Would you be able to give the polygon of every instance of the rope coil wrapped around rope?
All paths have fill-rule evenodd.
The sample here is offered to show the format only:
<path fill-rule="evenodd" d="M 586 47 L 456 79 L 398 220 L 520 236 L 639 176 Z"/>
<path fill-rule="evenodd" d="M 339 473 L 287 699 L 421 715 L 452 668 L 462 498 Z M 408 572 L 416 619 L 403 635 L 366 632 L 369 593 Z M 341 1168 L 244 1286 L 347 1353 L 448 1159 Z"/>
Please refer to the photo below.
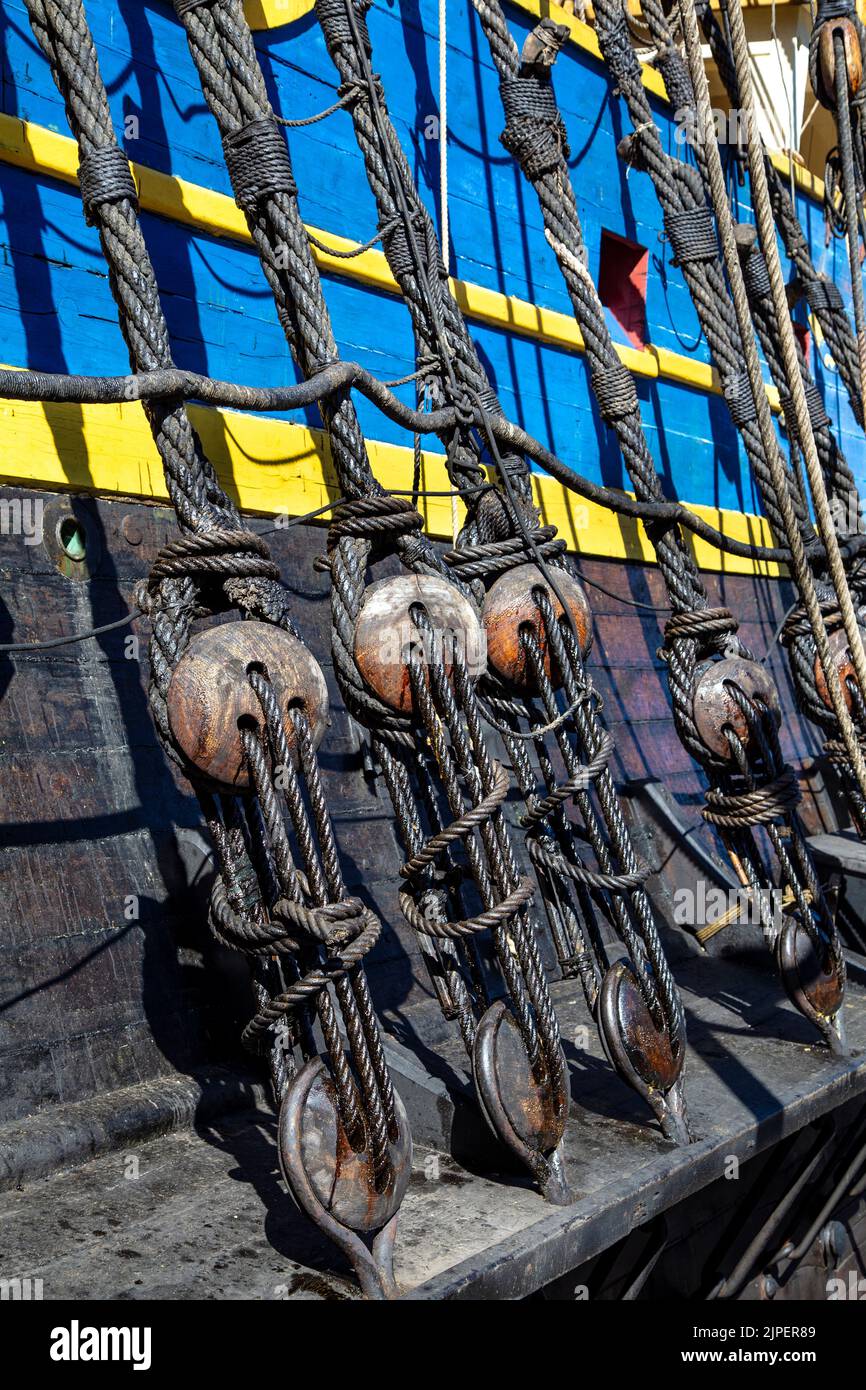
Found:
<path fill-rule="evenodd" d="M 565 128 L 547 75 L 528 74 L 500 80 L 500 92 L 506 118 L 506 125 L 500 137 L 501 143 L 517 160 L 527 177 L 533 178 L 558 167 L 561 161 L 568 159 L 570 152 Z"/>
<path fill-rule="evenodd" d="M 720 253 L 713 214 L 709 207 L 703 205 L 674 211 L 666 211 L 663 218 L 665 231 L 672 249 L 675 265 L 680 266 L 716 260 Z"/>
<path fill-rule="evenodd" d="M 127 157 L 115 143 L 90 150 L 81 157 L 79 165 L 79 178 L 80 194 L 89 226 L 99 226 L 98 211 L 103 206 L 128 200 L 133 206 L 138 207 L 138 194 Z"/>
<path fill-rule="evenodd" d="M 237 205 L 244 211 L 252 215 L 264 200 L 276 193 L 298 194 L 285 137 L 276 121 L 271 117 L 261 117 L 247 122 L 222 138 L 224 156 L 234 191 Z"/>
<path fill-rule="evenodd" d="M 621 362 L 607 364 L 604 369 L 593 369 L 591 373 L 591 385 L 596 396 L 602 418 L 610 424 L 634 415 L 639 411 L 637 392 L 633 375 Z"/>
<path fill-rule="evenodd" d="M 776 778 L 746 791 L 733 793 L 713 787 L 706 791 L 706 804 L 701 813 L 707 822 L 719 828 L 732 829 L 745 829 L 757 825 L 768 825 L 785 821 L 801 802 L 801 795 L 795 773 L 786 765 Z"/>

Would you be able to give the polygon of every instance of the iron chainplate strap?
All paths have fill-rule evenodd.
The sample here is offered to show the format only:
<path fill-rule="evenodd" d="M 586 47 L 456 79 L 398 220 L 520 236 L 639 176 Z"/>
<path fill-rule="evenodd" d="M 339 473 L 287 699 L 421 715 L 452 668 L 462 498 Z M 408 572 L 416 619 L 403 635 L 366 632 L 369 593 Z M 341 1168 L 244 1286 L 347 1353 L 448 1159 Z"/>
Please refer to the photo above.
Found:
<path fill-rule="evenodd" d="M 832 735 L 824 749 L 840 770 L 853 818 L 863 834 L 866 829 L 866 804 L 844 751 L 838 721 L 833 710 L 819 689 L 818 676 L 820 672 L 814 638 L 801 607 L 786 622 L 781 639 L 787 648 L 800 703 L 810 719 Z M 793 458 L 798 459 L 796 423 L 791 405 L 773 306 L 767 267 L 753 225 L 738 227 L 738 243 L 749 304 L 765 356 L 784 407 Z M 818 388 L 810 375 L 804 353 L 798 342 L 798 361 L 808 403 L 815 441 L 831 502 L 848 532 L 853 518 L 857 532 L 860 515 L 860 499 L 853 476 L 836 441 Z M 695 115 L 695 98 L 683 59 L 674 44 L 668 20 L 658 0 L 645 0 L 642 12 L 660 52 L 665 54 L 665 74 L 676 74 L 675 83 L 680 96 L 678 110 Z M 849 688 L 855 722 L 861 739 L 866 739 L 866 705 L 854 679 Z M 823 572 L 822 604 L 828 621 L 838 631 L 841 625 L 828 574 Z M 709 178 L 702 142 L 691 140 L 705 188 L 709 196 Z M 805 481 L 800 467 L 796 469 L 799 493 L 805 499 Z M 857 586 L 858 569 L 852 563 L 848 570 L 853 588 Z M 767 160 L 768 175 L 772 167 Z"/>
<path fill-rule="evenodd" d="M 432 384 L 434 406 L 443 398 L 465 414 L 465 427 L 440 432 L 453 481 L 472 487 L 483 475 L 479 444 L 472 434 L 472 405 L 497 467 L 502 492 L 467 501 L 469 516 L 457 548 L 446 557 L 461 578 L 471 583 L 487 627 L 488 645 L 512 602 L 525 598 L 545 639 L 544 655 L 537 638 L 520 640 L 516 661 L 535 666 L 529 684 L 541 703 L 541 720 L 531 695 L 522 694 L 491 658 L 484 686 L 529 809 L 530 845 L 560 961 L 568 972 L 579 975 L 605 1035 L 619 1030 L 609 1006 L 618 979 L 624 992 L 635 988 L 667 1052 L 668 1072 L 662 1082 L 643 1055 L 644 1076 L 623 1054 L 622 1038 L 609 1046 L 625 1076 L 653 1105 L 671 1137 L 685 1138 L 678 1082 L 684 1042 L 681 1004 L 662 949 L 643 882 L 607 766 L 611 744 L 601 726 L 573 615 L 586 601 L 558 557 L 564 548 L 552 528 L 539 529 L 526 462 L 514 453 L 501 458 L 488 421 L 502 412 L 449 287 L 435 230 L 419 196 L 386 108 L 380 80 L 371 69 L 372 46 L 365 18 L 367 6 L 340 0 L 318 0 L 316 10 L 350 110 L 377 206 L 386 256 L 410 310 L 424 380 Z M 599 869 L 590 871 L 576 852 L 573 828 L 564 814 L 564 799 L 555 795 L 548 818 L 535 816 L 537 778 L 526 745 L 530 738 L 549 794 L 555 789 L 551 742 L 568 773 L 568 796 L 578 804 Z M 587 888 L 607 895 L 607 911 L 630 956 L 627 981 L 594 923 L 595 910 Z M 575 788 L 582 771 L 576 748 L 598 768 L 592 778 L 601 806 L 600 816 L 589 794 L 590 780 Z M 559 709 L 548 666 L 553 658 L 568 710 Z M 547 613 L 535 601 L 535 588 L 540 582 Z M 551 606 L 555 600 L 568 620 L 561 625 Z M 521 721 L 530 724 L 530 736 L 520 731 Z"/>
<path fill-rule="evenodd" d="M 165 748 L 187 773 L 201 803 L 219 856 L 210 916 L 218 938 L 251 956 L 258 1009 L 244 1040 L 265 1043 L 280 1111 L 281 1150 L 292 1150 L 287 1177 L 300 1206 L 344 1249 L 369 1297 L 395 1295 L 391 1256 L 396 1218 L 410 1173 L 411 1145 L 405 1111 L 394 1091 L 361 962 L 380 934 L 376 915 L 346 891 L 315 752 L 325 721 L 327 694 L 322 673 L 293 630 L 287 594 L 264 542 L 246 529 L 220 486 L 180 403 L 158 399 L 145 405 L 183 535 L 159 553 L 142 597 L 153 624 L 151 705 Z M 126 158 L 117 145 L 93 42 L 80 0 L 27 0 L 31 23 L 64 99 L 81 158 L 81 194 L 88 222 L 98 229 L 133 369 L 142 372 L 174 369 L 158 288 L 138 222 L 136 192 Z M 229 604 L 255 620 L 209 627 L 190 642 L 190 622 Z M 318 1133 L 316 1115 L 331 1106 L 349 1150 L 328 1164 L 328 1130 Z M 203 705 L 212 724 L 224 720 L 205 762 L 192 751 L 204 745 Z M 325 1059 L 320 1057 L 311 1027 L 316 1017 L 325 1042 Z M 309 1159 L 311 1142 L 322 1157 Z"/>
<path fill-rule="evenodd" d="M 382 767 L 406 850 L 404 910 L 419 937 L 441 1005 L 457 1021 L 473 1062 L 479 1099 L 496 1132 L 518 1152 L 547 1196 L 558 1202 L 569 1198 L 559 1149 L 569 1104 L 558 1028 L 527 903 L 532 885 L 519 873 L 502 809 L 508 781 L 486 746 L 474 685 L 476 673 L 459 642 L 446 663 L 432 633 L 454 621 L 465 639 L 479 628 L 465 591 L 420 532 L 421 519 L 411 506 L 385 494 L 374 478 L 349 392 L 321 402 L 342 492 L 351 501 L 337 512 L 328 539 L 335 670 L 348 711 L 372 732 L 374 752 Z M 304 377 L 337 360 L 337 351 L 316 266 L 298 209 L 287 148 L 275 155 L 273 115 L 249 30 L 239 0 L 209 0 L 177 7 L 208 105 L 218 124 L 238 201 L 243 208 L 293 354 Z M 489 930 L 510 1005 L 490 1004 L 485 974 L 475 938 Z M 406 574 L 368 587 L 366 573 L 371 553 L 397 553 Z M 397 630 L 410 633 L 409 659 L 376 664 L 377 643 Z M 267 164 L 256 155 L 259 141 L 267 139 Z M 481 909 L 466 911 L 463 899 L 480 901 Z"/>
<path fill-rule="evenodd" d="M 738 828 L 736 864 L 742 863 L 744 848 L 752 882 L 765 896 L 773 881 L 767 877 L 751 831 L 753 825 L 765 824 L 800 911 L 812 928 L 813 944 L 824 950 L 820 919 L 813 918 L 799 883 L 799 873 L 778 832 L 780 823 L 791 834 L 797 826 L 788 807 L 800 800 L 795 777 L 783 763 L 776 736 L 778 699 L 771 682 L 735 636 L 737 623 L 728 611 L 710 609 L 700 576 L 683 546 L 679 532 L 652 530 L 651 535 L 675 615 L 667 627 L 667 662 L 676 722 L 682 742 L 707 772 L 711 785 L 708 819 L 729 829 Z M 615 431 L 638 497 L 658 499 L 664 494 L 643 432 L 636 392 L 618 384 L 614 400 L 598 386 L 612 375 L 617 384 L 625 372 L 613 346 L 596 290 L 586 268 L 586 251 L 563 138 L 551 138 L 563 126 L 549 73 L 568 30 L 545 20 L 530 34 L 520 55 L 497 0 L 473 0 L 499 73 L 507 123 L 502 142 L 513 151 L 539 198 L 547 238 L 556 254 L 586 346 L 592 384 L 604 418 Z M 723 714 L 739 675 L 738 698 L 760 735 L 732 745 L 723 737 L 708 746 L 704 721 L 708 710 L 715 720 L 714 734 L 723 733 Z M 529 95 L 519 104 L 514 97 L 524 80 L 530 82 Z M 732 679 L 720 682 L 712 670 L 717 663 Z M 805 881 L 810 892 L 817 887 L 811 866 Z M 732 771 L 742 773 L 742 785 L 735 789 Z M 700 728 L 696 718 L 696 699 L 701 705 Z M 545 90 L 544 102 L 536 100 L 539 87 Z M 541 165 L 538 148 L 547 150 Z"/>

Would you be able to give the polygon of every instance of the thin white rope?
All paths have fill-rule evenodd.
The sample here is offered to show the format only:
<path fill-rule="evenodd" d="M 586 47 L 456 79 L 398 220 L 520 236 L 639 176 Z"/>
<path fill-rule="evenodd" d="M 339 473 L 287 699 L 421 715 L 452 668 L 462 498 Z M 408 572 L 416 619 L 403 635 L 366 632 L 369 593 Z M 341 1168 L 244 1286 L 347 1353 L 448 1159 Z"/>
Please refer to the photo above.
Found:
<path fill-rule="evenodd" d="M 441 243 L 445 271 L 450 273 L 449 254 L 448 170 L 447 147 L 448 125 L 447 98 L 447 0 L 439 0 L 439 120 L 440 168 Z"/>
<path fill-rule="evenodd" d="M 447 87 L 447 0 L 439 0 L 439 144 L 440 206 L 440 227 L 442 256 L 446 273 L 450 273 L 448 185 L 448 154 L 447 150 L 448 128 Z M 451 498 L 452 541 L 456 549 L 459 533 L 459 518 L 457 497 L 455 492 Z"/>

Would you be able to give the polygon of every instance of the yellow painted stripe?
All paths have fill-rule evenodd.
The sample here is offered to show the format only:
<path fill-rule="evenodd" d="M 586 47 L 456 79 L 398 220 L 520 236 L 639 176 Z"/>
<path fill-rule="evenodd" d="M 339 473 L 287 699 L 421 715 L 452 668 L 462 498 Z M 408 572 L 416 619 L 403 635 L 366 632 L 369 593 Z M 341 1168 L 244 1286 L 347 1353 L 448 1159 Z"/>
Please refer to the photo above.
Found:
<path fill-rule="evenodd" d="M 592 28 L 549 0 L 508 0 L 514 7 L 522 10 L 535 19 L 551 17 L 568 28 L 570 41 L 600 61 L 601 55 L 596 36 Z M 245 9 L 250 27 L 254 30 L 274 29 L 292 22 L 312 10 L 314 0 L 245 0 Z M 642 65 L 643 84 L 657 96 L 667 100 L 663 79 L 657 72 L 646 65 Z"/>
<path fill-rule="evenodd" d="M 802 4 L 804 0 L 741 0 L 742 9 L 754 9 L 767 8 L 775 5 L 780 8 Z M 628 0 L 628 9 L 630 14 L 638 18 L 642 15 L 640 0 Z M 589 20 L 594 19 L 595 14 L 593 3 L 586 3 L 586 15 Z M 721 0 L 710 0 L 710 7 L 714 10 L 722 10 Z M 509 0 L 510 3 L 520 6 L 521 0 Z M 857 0 L 858 5 L 866 5 L 866 0 Z"/>
<path fill-rule="evenodd" d="M 162 502 L 167 498 L 161 462 L 140 404 L 81 406 L 0 401 L 0 483 Z M 242 511 L 262 515 L 302 515 L 335 500 L 339 493 L 327 436 L 300 423 L 192 406 L 189 411 L 222 485 Z M 545 475 L 533 475 L 534 493 L 544 522 L 554 525 L 578 554 L 652 563 L 655 556 L 642 526 L 586 501 Z M 386 489 L 402 490 L 412 485 L 413 449 L 370 440 L 367 444 L 373 472 Z M 732 537 L 773 545 L 768 524 L 760 517 L 696 505 L 693 510 Z M 725 555 L 699 540 L 694 553 L 702 570 L 778 576 L 781 567 Z M 420 504 L 430 536 L 452 538 L 451 498 L 422 498 Z M 439 491 L 450 488 L 442 456 L 424 451 L 421 487 Z"/>
<path fill-rule="evenodd" d="M 526 13 L 530 18 L 537 19 L 551 18 L 558 24 L 566 26 L 569 32 L 569 41 L 601 62 L 601 53 L 595 31 L 588 25 L 550 0 L 509 0 L 510 4 Z M 641 64 L 642 84 L 654 95 L 667 101 L 667 92 L 661 75 L 649 66 Z"/>
<path fill-rule="evenodd" d="M 133 162 L 132 169 L 143 209 L 205 232 L 249 245 L 250 238 L 244 215 L 229 196 Z M 573 315 L 548 308 L 468 282 L 452 279 L 450 285 L 462 310 L 470 320 L 580 354 L 586 349 Z M 78 155 L 75 140 L 46 128 L 0 112 L 0 161 L 72 184 L 77 183 Z M 685 355 L 652 346 L 639 350 L 626 345 L 615 345 L 619 357 L 630 370 L 643 377 L 667 379 L 706 393 L 720 393 L 718 376 L 709 366 Z M 392 295 L 400 292 L 381 251 L 371 249 L 347 261 L 312 248 L 319 268 Z M 313 226 L 309 232 L 336 250 L 351 249 L 355 242 Z M 772 385 L 767 388 L 772 408 L 778 412 L 778 397 Z"/>
<path fill-rule="evenodd" d="M 798 190 L 818 202 L 823 202 L 825 188 L 823 180 L 795 160 L 793 164 L 794 180 Z M 788 156 L 779 152 L 770 152 L 770 160 L 774 167 L 782 174 L 785 179 L 790 180 L 792 163 Z"/>
<path fill-rule="evenodd" d="M 293 22 L 313 10 L 314 0 L 244 0 L 244 7 L 248 23 L 253 30 L 273 29 Z"/>

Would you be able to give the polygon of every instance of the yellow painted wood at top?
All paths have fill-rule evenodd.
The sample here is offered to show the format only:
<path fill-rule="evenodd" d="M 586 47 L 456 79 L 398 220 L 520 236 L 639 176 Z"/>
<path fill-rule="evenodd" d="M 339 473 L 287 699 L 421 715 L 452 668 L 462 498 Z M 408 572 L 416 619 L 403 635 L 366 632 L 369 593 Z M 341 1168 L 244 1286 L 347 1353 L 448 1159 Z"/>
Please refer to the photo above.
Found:
<path fill-rule="evenodd" d="M 83 406 L 0 400 L 0 484 L 165 502 L 168 496 L 160 458 L 140 403 Z M 243 512 L 273 517 L 303 516 L 337 500 L 339 489 L 327 435 L 302 423 L 192 405 L 189 414 L 224 489 Z M 580 497 L 547 475 L 533 473 L 533 490 L 544 524 L 555 525 L 570 549 L 580 555 L 655 563 L 655 554 L 642 526 Z M 386 490 L 403 490 L 412 486 L 413 448 L 370 440 L 366 441 L 372 471 Z M 691 509 L 729 536 L 762 545 L 775 543 L 764 518 L 697 504 Z M 700 568 L 706 571 L 779 577 L 781 566 L 727 555 L 698 539 L 693 550 Z M 451 498 L 446 496 L 418 499 L 428 535 L 442 539 L 452 539 Z M 421 489 L 444 491 L 450 487 L 442 455 L 423 451 Z"/>
<path fill-rule="evenodd" d="M 276 28 L 301 18 L 313 9 L 314 0 L 244 0 L 244 8 L 249 25 L 254 31 Z"/>

